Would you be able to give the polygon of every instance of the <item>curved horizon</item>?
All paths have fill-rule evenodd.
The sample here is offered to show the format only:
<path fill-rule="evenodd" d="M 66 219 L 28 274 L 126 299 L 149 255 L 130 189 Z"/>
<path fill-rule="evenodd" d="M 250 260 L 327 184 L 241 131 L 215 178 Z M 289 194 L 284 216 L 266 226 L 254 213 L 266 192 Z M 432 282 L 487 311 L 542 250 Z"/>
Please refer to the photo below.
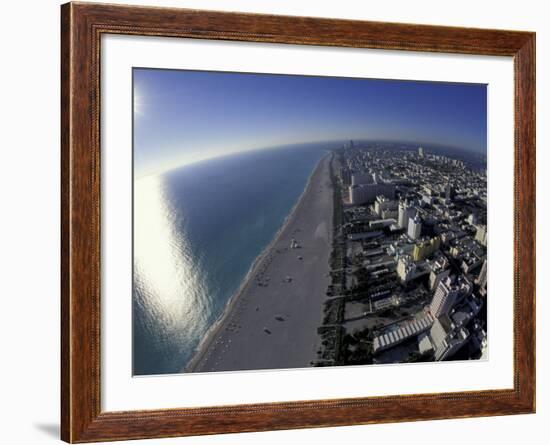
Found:
<path fill-rule="evenodd" d="M 140 175 L 136 174 L 134 179 L 139 180 L 154 176 L 161 175 L 180 168 L 208 161 L 240 154 L 256 152 L 256 151 L 286 149 L 293 147 L 321 144 L 335 144 L 341 145 L 352 140 L 357 143 L 361 144 L 368 143 L 386 143 L 407 145 L 411 147 L 422 146 L 429 149 L 440 148 L 444 148 L 464 151 L 470 153 L 477 153 L 477 152 L 465 149 L 465 148 L 448 144 L 442 144 L 425 141 L 411 141 L 387 139 L 375 139 L 353 138 L 349 139 L 326 140 L 299 142 L 293 142 L 281 145 L 270 146 L 254 147 L 230 151 L 220 152 L 202 157 L 197 157 L 192 159 L 176 161 L 170 161 L 168 165 L 156 169 Z M 330 149 L 327 147 L 319 147 L 319 149 Z M 333 148 L 341 148 L 336 146 Z M 478 153 L 482 155 L 486 153 Z"/>
<path fill-rule="evenodd" d="M 370 140 L 402 141 L 409 143 L 424 141 L 437 145 L 457 147 L 484 154 L 487 140 L 487 85 L 435 82 L 283 75 L 133 68 L 134 114 L 134 164 L 136 176 L 143 177 L 195 162 L 230 154 L 258 149 L 319 141 Z"/>

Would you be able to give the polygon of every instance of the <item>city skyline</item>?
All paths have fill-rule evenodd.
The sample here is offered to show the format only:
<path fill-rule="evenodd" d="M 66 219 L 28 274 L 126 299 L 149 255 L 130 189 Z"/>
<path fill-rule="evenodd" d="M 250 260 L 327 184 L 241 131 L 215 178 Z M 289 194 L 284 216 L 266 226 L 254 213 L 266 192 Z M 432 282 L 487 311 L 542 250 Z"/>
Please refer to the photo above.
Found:
<path fill-rule="evenodd" d="M 435 82 L 240 73 L 214 72 L 134 68 L 134 165 L 136 178 L 162 172 L 180 165 L 242 151 L 300 143 L 353 139 L 372 139 L 422 143 L 461 148 L 470 152 L 485 153 L 487 136 L 486 119 L 486 85 Z"/>

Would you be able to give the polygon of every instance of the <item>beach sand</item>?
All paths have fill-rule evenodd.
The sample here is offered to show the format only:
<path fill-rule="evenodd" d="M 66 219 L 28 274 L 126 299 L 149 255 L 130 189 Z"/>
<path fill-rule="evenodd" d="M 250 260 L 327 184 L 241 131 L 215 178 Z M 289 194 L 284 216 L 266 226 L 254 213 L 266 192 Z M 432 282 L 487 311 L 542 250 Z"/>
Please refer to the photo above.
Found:
<path fill-rule="evenodd" d="M 332 243 L 333 189 L 330 176 L 330 161 L 333 155 L 327 154 L 319 162 L 311 175 L 304 191 L 285 223 L 272 242 L 258 258 L 236 294 L 232 298 L 219 322 L 211 329 L 186 368 L 185 372 L 202 372 L 307 367 L 315 360 L 319 340 L 317 329 L 322 323 L 323 302 L 329 281 L 329 257 Z M 299 243 L 299 248 L 290 249 L 293 237 Z"/>

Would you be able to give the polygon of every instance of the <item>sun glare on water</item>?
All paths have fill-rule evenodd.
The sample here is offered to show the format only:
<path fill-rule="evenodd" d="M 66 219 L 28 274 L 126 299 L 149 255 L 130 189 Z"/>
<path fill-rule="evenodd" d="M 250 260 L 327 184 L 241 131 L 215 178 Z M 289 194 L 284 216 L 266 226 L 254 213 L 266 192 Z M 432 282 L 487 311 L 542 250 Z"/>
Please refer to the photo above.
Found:
<path fill-rule="evenodd" d="M 134 192 L 134 284 L 139 292 L 139 305 L 144 307 L 148 316 L 155 318 L 166 336 L 172 337 L 172 341 L 184 342 L 191 335 L 193 330 L 204 328 L 204 316 L 206 312 L 199 302 L 204 300 L 200 297 L 205 291 L 197 266 L 192 260 L 186 240 L 176 229 L 170 207 L 165 200 L 162 180 L 158 175 L 136 181 Z"/>

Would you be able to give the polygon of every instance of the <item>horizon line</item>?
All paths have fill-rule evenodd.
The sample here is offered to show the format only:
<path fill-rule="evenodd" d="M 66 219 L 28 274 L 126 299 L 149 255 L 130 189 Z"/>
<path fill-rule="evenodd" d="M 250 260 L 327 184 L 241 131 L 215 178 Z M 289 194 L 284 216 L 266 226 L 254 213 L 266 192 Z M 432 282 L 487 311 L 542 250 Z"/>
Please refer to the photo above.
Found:
<path fill-rule="evenodd" d="M 136 170 L 134 162 L 134 150 L 132 150 L 133 180 L 137 181 L 154 176 L 158 176 L 173 170 L 195 164 L 211 160 L 218 159 L 242 153 L 266 150 L 284 149 L 286 147 L 298 145 L 328 144 L 333 143 L 345 143 L 350 141 L 365 142 L 382 142 L 398 144 L 424 146 L 428 148 L 446 148 L 481 154 L 484 154 L 475 150 L 449 144 L 444 144 L 436 142 L 418 141 L 407 141 L 400 139 L 368 138 L 362 137 L 354 138 L 320 140 L 293 142 L 282 144 L 263 146 L 260 147 L 256 146 L 249 148 L 234 150 L 229 150 L 221 154 L 209 155 L 195 159 L 181 162 L 176 161 L 171 163 L 171 165 L 157 168 L 150 173 L 142 174 L 136 174 Z M 487 146 L 484 150 L 487 151 Z"/>

